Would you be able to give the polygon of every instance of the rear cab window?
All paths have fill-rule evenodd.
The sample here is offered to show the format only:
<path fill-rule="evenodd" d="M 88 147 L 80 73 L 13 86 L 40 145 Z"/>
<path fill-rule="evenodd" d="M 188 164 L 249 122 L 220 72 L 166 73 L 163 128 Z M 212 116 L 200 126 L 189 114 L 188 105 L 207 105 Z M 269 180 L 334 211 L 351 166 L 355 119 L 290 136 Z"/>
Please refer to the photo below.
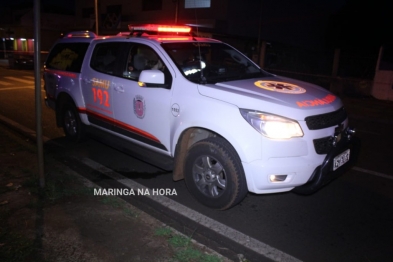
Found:
<path fill-rule="evenodd" d="M 49 55 L 46 61 L 45 66 L 47 69 L 51 69 L 60 70 L 71 72 L 80 73 L 82 65 L 89 43 L 59 43 L 54 46 Z"/>

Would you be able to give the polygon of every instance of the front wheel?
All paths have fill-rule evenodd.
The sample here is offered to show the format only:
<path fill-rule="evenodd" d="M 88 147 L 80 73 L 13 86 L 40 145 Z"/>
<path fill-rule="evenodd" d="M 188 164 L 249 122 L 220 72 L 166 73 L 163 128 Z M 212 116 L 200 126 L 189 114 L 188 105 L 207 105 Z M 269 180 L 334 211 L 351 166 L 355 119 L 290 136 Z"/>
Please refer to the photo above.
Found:
<path fill-rule="evenodd" d="M 241 162 L 236 152 L 228 142 L 221 138 L 214 137 L 203 140 L 196 143 L 190 148 L 186 157 L 185 166 L 185 180 L 187 187 L 192 195 L 201 203 L 209 207 L 222 210 L 228 209 L 241 201 L 246 195 L 248 191 L 245 177 Z"/>
<path fill-rule="evenodd" d="M 85 128 L 83 124 L 80 119 L 79 115 L 77 112 L 76 107 L 72 104 L 69 103 L 65 105 L 64 106 L 62 110 L 62 126 L 65 134 L 67 138 L 68 138 L 72 141 L 77 142 L 81 141 L 84 138 Z"/>

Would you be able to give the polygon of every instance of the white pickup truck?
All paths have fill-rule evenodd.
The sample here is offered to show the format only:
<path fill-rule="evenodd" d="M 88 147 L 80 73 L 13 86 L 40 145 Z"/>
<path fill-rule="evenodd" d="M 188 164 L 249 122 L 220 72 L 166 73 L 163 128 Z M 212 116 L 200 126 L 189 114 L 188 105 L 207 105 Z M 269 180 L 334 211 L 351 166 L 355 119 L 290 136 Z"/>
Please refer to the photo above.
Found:
<path fill-rule="evenodd" d="M 46 61 L 44 73 L 47 106 L 55 110 L 58 127 L 63 127 L 66 136 L 76 141 L 81 139 L 87 131 L 107 143 L 168 170 L 173 170 L 173 180 L 184 179 L 191 194 L 203 204 L 212 208 L 224 210 L 238 203 L 250 192 L 261 194 L 291 191 L 310 195 L 349 168 L 356 159 L 361 145 L 353 129 L 349 128 L 347 114 L 340 99 L 325 89 L 312 84 L 271 74 L 263 70 L 240 52 L 229 45 L 219 41 L 190 35 L 190 26 L 148 25 L 129 26 L 130 31 L 113 36 L 98 36 L 90 32 L 71 32 L 56 42 L 50 52 Z"/>

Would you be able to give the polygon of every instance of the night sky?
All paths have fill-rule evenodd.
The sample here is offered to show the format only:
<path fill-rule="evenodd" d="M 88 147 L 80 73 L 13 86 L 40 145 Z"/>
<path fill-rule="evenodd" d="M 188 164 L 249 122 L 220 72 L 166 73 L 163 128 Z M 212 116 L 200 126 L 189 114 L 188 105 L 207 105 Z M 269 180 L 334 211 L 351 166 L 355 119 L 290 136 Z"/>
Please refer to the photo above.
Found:
<path fill-rule="evenodd" d="M 325 45 L 334 46 L 345 45 L 350 46 L 355 44 L 359 45 L 385 42 L 389 42 L 391 27 L 393 23 L 393 0 L 375 0 L 366 2 L 357 0 L 260 0 L 230 0 L 232 8 L 228 22 L 228 28 L 233 32 L 242 32 L 242 36 L 250 36 L 257 37 L 261 34 L 264 39 L 285 42 L 291 42 L 296 45 L 311 46 Z M 41 0 L 42 9 L 47 12 L 70 14 L 74 13 L 74 0 Z M 31 5 L 35 2 L 31 0 L 0 0 L 0 6 L 5 7 L 13 6 L 21 7 Z"/>

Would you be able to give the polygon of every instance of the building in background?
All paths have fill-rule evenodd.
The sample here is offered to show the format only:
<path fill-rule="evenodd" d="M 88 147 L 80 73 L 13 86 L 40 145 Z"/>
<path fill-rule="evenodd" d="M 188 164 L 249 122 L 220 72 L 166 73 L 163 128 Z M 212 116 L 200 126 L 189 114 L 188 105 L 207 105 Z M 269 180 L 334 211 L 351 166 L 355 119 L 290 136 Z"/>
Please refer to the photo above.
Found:
<path fill-rule="evenodd" d="M 21 63 L 21 65 L 32 66 L 34 53 L 34 19 L 33 4 L 31 0 L 21 4 L 17 0 L 15 4 L 11 2 L 6 6 L 2 6 L 0 13 L 0 38 L 1 42 L 0 49 L 0 58 L 10 59 L 11 66 L 15 63 Z M 68 30 L 75 27 L 75 16 L 61 10 L 57 10 L 46 6 L 43 7 L 40 15 L 41 17 L 41 50 L 43 50 L 42 55 L 44 59 L 47 52 L 53 43 L 61 34 L 64 30 Z"/>

